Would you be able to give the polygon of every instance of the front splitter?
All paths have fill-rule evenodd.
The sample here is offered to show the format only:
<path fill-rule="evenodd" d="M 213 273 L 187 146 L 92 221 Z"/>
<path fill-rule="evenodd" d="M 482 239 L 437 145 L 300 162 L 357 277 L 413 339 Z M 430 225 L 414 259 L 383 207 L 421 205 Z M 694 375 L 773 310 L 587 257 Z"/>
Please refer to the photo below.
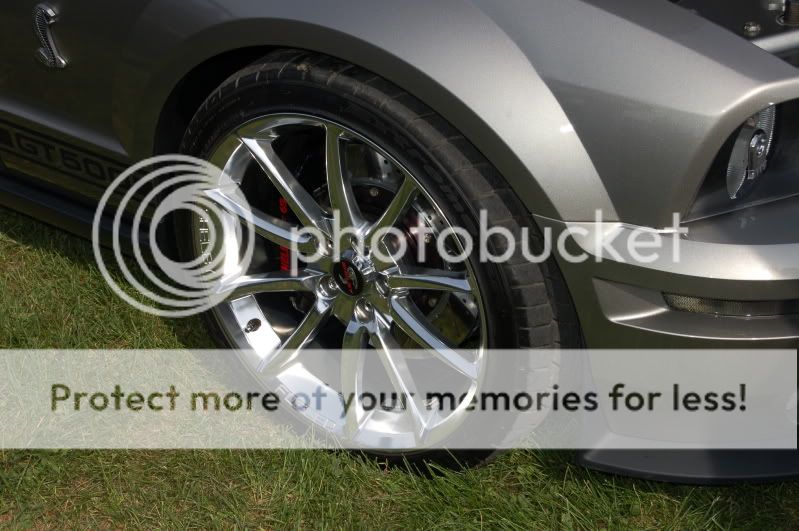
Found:
<path fill-rule="evenodd" d="M 741 482 L 773 482 L 799 479 L 799 450 L 715 450 L 711 451 L 689 450 L 667 450 L 649 451 L 627 450 L 590 450 L 577 453 L 577 463 L 588 468 L 609 473 L 649 480 L 686 484 L 707 485 L 722 485 Z"/>

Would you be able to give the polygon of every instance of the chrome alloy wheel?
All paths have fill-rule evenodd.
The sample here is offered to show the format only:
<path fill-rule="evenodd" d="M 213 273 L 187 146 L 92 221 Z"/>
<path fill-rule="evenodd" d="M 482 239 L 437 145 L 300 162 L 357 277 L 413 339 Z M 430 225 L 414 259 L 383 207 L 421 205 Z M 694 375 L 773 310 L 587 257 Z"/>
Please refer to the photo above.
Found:
<path fill-rule="evenodd" d="M 461 425 L 465 410 L 485 375 L 486 318 L 474 272 L 468 261 L 451 265 L 438 253 L 438 243 L 452 255 L 464 251 L 457 237 L 443 235 L 451 225 L 424 185 L 378 145 L 357 132 L 326 119 L 304 114 L 269 115 L 248 123 L 223 140 L 209 158 L 248 200 L 256 235 L 256 261 L 232 286 L 230 297 L 212 311 L 229 344 L 239 349 L 249 371 L 266 386 L 288 390 L 288 395 L 311 392 L 320 386 L 328 391 L 322 411 L 296 411 L 309 423 L 365 447 L 396 449 L 417 448 L 442 441 Z M 417 393 L 426 375 L 448 369 L 465 397 L 460 407 L 446 414 L 429 411 Z M 193 222 L 195 253 L 207 251 L 207 236 L 214 223 L 235 224 L 245 217 L 247 207 L 222 186 L 207 193 L 227 214 L 215 221 L 197 216 Z M 402 396 L 417 396 L 398 408 L 385 403 L 367 410 L 358 403 L 344 415 L 339 394 L 357 397 L 367 378 L 383 379 Z M 244 234 L 240 241 L 223 241 L 222 276 L 228 277 L 240 269 L 239 254 L 247 242 Z M 288 269 L 292 247 L 319 259 L 301 263 L 295 275 Z M 313 226 L 323 238 L 298 235 L 294 229 Z M 306 356 L 311 348 L 341 351 L 327 356 Z M 381 239 L 373 238 L 392 227 L 397 230 Z M 421 226 L 428 228 L 424 237 L 417 237 Z M 397 258 L 404 243 L 410 250 Z M 381 260 L 379 254 L 392 256 L 392 260 Z M 382 254 L 369 246 L 377 242 Z"/>

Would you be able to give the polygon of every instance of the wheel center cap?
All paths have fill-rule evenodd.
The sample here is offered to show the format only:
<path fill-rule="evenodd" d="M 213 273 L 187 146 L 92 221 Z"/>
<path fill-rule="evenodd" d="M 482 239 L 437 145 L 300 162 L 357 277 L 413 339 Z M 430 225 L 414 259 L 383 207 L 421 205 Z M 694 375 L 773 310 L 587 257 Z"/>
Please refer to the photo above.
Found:
<path fill-rule="evenodd" d="M 363 291 L 365 284 L 365 280 L 363 275 L 360 270 L 356 267 L 352 261 L 345 259 L 337 263 L 333 267 L 333 272 L 332 276 L 339 287 L 345 294 L 352 296 L 357 296 Z"/>

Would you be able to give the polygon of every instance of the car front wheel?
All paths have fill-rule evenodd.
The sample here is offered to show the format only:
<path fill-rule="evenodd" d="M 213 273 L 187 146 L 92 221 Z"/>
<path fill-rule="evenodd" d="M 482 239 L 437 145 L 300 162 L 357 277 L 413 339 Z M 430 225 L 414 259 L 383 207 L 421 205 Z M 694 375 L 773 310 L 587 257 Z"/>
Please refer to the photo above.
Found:
<path fill-rule="evenodd" d="M 491 226 L 503 226 L 518 236 L 528 226 L 532 249 L 541 245 L 541 238 L 529 213 L 498 173 L 465 138 L 420 101 L 381 78 L 343 61 L 311 52 L 285 49 L 271 54 L 227 80 L 209 97 L 192 121 L 183 142 L 183 152 L 211 161 L 224 170 L 243 194 L 253 214 L 256 237 L 253 262 L 231 297 L 205 315 L 209 328 L 219 344 L 251 353 L 240 359 L 257 380 L 273 388 L 281 386 L 297 393 L 322 386 L 342 395 L 358 391 L 367 375 L 382 374 L 398 392 L 414 392 L 433 365 L 459 379 L 465 393 L 475 393 L 488 382 L 507 377 L 493 370 L 488 349 L 579 347 L 579 331 L 571 304 L 554 259 L 537 265 L 524 259 L 517 248 L 504 263 L 480 263 L 476 249 L 463 261 L 446 259 L 465 252 L 456 228 L 477 237 L 481 211 Z M 464 427 L 462 411 L 432 418 L 419 403 L 401 410 L 352 408 L 343 418 L 310 416 L 301 419 L 309 428 L 320 429 L 390 454 L 425 446 L 446 447 L 446 441 Z M 208 243 L 209 223 L 238 223 L 243 206 L 228 198 L 223 204 L 228 215 L 222 221 L 196 215 L 179 225 L 186 260 L 200 257 Z M 538 386 L 550 386 L 557 375 L 556 355 L 529 367 L 529 356 L 519 356 L 520 367 L 513 377 Z M 322 359 L 303 358 L 309 349 L 333 349 L 342 353 Z M 521 428 L 540 422 L 540 412 L 519 416 Z M 297 239 L 295 228 L 309 228 L 320 236 Z M 224 242 L 232 256 L 249 242 Z M 503 250 L 501 240 L 489 240 L 489 246 L 498 256 Z M 317 256 L 300 262 L 292 248 Z M 384 259 L 399 249 L 406 249 L 400 258 Z M 343 236 L 334 230 L 336 223 L 349 230 Z"/>

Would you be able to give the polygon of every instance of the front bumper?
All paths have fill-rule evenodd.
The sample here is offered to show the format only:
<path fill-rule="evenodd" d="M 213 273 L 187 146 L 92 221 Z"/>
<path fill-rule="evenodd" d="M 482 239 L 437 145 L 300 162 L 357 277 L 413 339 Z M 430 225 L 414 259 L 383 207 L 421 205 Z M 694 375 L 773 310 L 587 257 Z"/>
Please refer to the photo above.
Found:
<path fill-rule="evenodd" d="M 620 224 L 568 223 L 538 218 L 539 225 L 557 235 L 565 230 L 581 229 L 578 236 L 571 237 L 568 250 L 573 255 L 584 253 L 591 258 L 581 263 L 572 263 L 559 256 L 559 262 L 578 313 L 586 345 L 590 348 L 799 348 L 799 314 L 772 315 L 756 317 L 730 316 L 682 311 L 669 306 L 663 294 L 674 294 L 702 299 L 746 302 L 781 301 L 790 309 L 799 299 L 799 234 L 795 230 L 795 216 L 799 209 L 799 198 L 794 198 L 688 225 L 689 234 L 660 233 L 663 243 L 658 259 L 649 263 L 641 263 L 628 254 L 626 243 L 637 228 Z M 596 242 L 618 230 L 613 246 L 624 259 L 621 263 L 606 256 L 597 261 Z M 679 253 L 674 253 L 674 238 L 679 238 Z"/>
<path fill-rule="evenodd" d="M 694 450 L 654 451 L 623 451 L 601 450 L 583 452 L 578 457 L 578 463 L 590 468 L 604 472 L 636 477 L 642 479 L 704 485 L 717 485 L 741 482 L 769 482 L 799 479 L 799 451 L 698 451 Z"/>
<path fill-rule="evenodd" d="M 539 225 L 557 235 L 570 228 L 584 228 L 580 236 L 570 238 L 568 249 L 573 256 L 585 252 L 592 258 L 578 265 L 559 257 L 559 262 L 578 313 L 586 345 L 595 348 L 799 348 L 799 314 L 773 315 L 762 317 L 723 316 L 677 310 L 669 306 L 663 294 L 676 294 L 705 299 L 736 301 L 799 301 L 799 237 L 794 220 L 799 208 L 799 197 L 689 225 L 688 235 L 663 234 L 663 248 L 670 251 L 674 238 L 681 238 L 679 261 L 668 251 L 649 264 L 637 262 L 624 253 L 625 241 L 637 227 L 629 226 L 615 227 L 619 234 L 613 248 L 619 250 L 625 259 L 623 263 L 606 258 L 597 263 L 596 241 L 615 229 L 611 226 L 589 223 L 568 223 L 538 218 Z M 656 480 L 698 484 L 722 484 L 741 481 L 773 481 L 799 478 L 799 451 L 698 451 L 694 450 L 646 451 L 588 450 L 579 454 L 578 463 L 601 471 Z M 635 436 L 631 434 L 613 434 L 622 438 Z"/>

